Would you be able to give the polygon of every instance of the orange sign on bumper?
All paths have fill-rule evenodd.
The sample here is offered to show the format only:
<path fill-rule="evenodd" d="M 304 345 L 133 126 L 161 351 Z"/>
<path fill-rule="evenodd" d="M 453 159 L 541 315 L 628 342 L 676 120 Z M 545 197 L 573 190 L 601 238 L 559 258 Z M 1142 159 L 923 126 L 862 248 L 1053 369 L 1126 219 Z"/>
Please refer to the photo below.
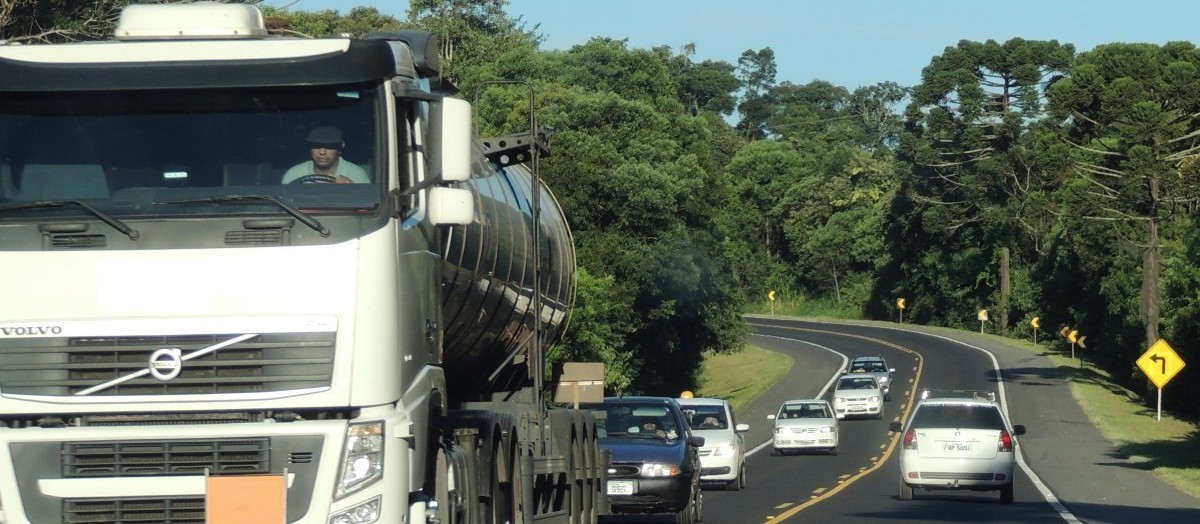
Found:
<path fill-rule="evenodd" d="M 286 475 L 253 475 L 251 476 L 209 476 L 206 480 L 206 524 L 286 524 Z"/>

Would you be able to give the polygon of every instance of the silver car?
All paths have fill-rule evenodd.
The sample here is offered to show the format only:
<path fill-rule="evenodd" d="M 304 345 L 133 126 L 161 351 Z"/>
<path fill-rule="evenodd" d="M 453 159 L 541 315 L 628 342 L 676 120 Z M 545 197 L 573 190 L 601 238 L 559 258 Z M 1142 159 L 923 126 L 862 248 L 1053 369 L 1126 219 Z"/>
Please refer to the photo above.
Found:
<path fill-rule="evenodd" d="M 895 368 L 888 367 L 886 360 L 881 356 L 860 356 L 852 359 L 844 372 L 846 374 L 866 374 L 876 377 L 884 396 L 885 401 L 891 401 L 890 387 L 891 383 L 891 374 L 895 372 Z"/>
<path fill-rule="evenodd" d="M 740 490 L 746 487 L 746 473 L 744 433 L 750 429 L 749 425 L 737 422 L 731 406 L 726 400 L 713 398 L 676 398 L 689 424 L 693 435 L 703 437 L 705 442 L 699 451 L 701 466 L 701 481 L 707 485 L 719 484 L 730 490 Z"/>
<path fill-rule="evenodd" d="M 816 450 L 825 451 L 832 455 L 837 455 L 839 439 L 838 420 L 828 402 L 822 399 L 786 400 L 780 407 L 776 414 L 768 415 L 768 420 L 774 420 L 774 427 L 772 441 L 774 455 L 782 455 L 792 451 Z"/>
<path fill-rule="evenodd" d="M 879 420 L 883 415 L 883 393 L 877 380 L 874 376 L 866 375 L 844 375 L 838 380 L 832 395 L 832 403 L 836 417 L 840 419 L 851 416 L 871 417 Z"/>
<path fill-rule="evenodd" d="M 1013 476 L 1015 468 L 1016 436 L 1026 433 L 1022 425 L 1011 425 L 996 402 L 994 393 L 959 393 L 954 394 L 922 395 L 906 425 L 902 429 L 897 421 L 890 426 L 893 431 L 902 431 L 900 499 L 911 500 L 915 489 L 940 490 L 999 490 L 1001 503 L 1013 503 Z"/>

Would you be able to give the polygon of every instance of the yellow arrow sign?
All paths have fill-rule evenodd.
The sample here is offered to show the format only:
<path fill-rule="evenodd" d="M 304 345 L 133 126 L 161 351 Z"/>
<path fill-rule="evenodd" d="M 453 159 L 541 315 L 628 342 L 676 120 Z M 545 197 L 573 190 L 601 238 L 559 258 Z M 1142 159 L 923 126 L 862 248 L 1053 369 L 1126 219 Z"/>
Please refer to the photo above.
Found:
<path fill-rule="evenodd" d="M 775 293 L 775 291 L 774 290 L 770 290 L 768 295 L 769 299 L 769 300 L 773 301 L 776 300 Z"/>
<path fill-rule="evenodd" d="M 1040 328 L 1040 317 L 1033 317 L 1031 321 L 1031 326 L 1036 329 L 1036 328 Z"/>
<path fill-rule="evenodd" d="M 978 312 L 977 316 L 978 320 L 983 321 L 987 321 L 988 319 L 988 313 L 986 309 L 982 309 Z"/>
<path fill-rule="evenodd" d="M 1085 348 L 1087 347 L 1084 342 L 1086 338 L 1086 336 L 1081 336 L 1080 338 L 1079 336 L 1077 343 L 1080 347 L 1081 348 Z"/>
<path fill-rule="evenodd" d="M 1068 334 L 1067 338 L 1070 342 L 1075 343 L 1077 342 L 1078 332 L 1077 330 L 1071 330 Z"/>
<path fill-rule="evenodd" d="M 904 309 L 906 306 L 905 302 L 906 302 L 904 298 L 899 298 L 897 301 L 897 305 L 899 309 Z"/>
<path fill-rule="evenodd" d="M 1059 332 L 1061 336 L 1065 337 L 1064 338 L 1068 336 L 1068 333 L 1071 328 L 1068 326 L 1064 326 Z"/>
<path fill-rule="evenodd" d="M 1158 339 L 1137 361 L 1137 365 L 1158 388 L 1163 388 L 1186 364 L 1164 339 Z"/>

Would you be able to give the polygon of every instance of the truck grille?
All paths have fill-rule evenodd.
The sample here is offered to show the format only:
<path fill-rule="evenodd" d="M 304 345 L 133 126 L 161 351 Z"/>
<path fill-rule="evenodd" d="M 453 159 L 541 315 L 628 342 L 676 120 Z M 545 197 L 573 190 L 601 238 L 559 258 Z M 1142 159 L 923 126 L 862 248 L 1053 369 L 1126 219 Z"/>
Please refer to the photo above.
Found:
<path fill-rule="evenodd" d="M 335 332 L 304 333 L 266 333 L 183 363 L 181 373 L 171 380 L 159 380 L 146 373 L 139 377 L 92 392 L 92 396 L 137 395 L 182 395 L 269 392 L 331 386 L 332 378 Z M 216 334 L 208 335 L 134 337 L 74 337 L 0 340 L 0 390 L 7 394 L 54 396 L 69 396 L 89 388 L 148 369 L 151 354 L 162 348 L 179 348 L 183 355 L 232 338 L 237 335 Z"/>
<path fill-rule="evenodd" d="M 249 439 L 196 441 L 129 441 L 74 443 L 64 443 L 62 452 L 64 478 L 97 477 L 123 477 L 180 474 L 204 474 L 205 470 L 215 473 L 246 474 L 270 472 L 270 445 L 267 438 Z"/>
<path fill-rule="evenodd" d="M 123 524 L 128 523 L 205 524 L 206 513 L 204 498 L 177 498 L 175 499 L 117 499 L 113 500 L 69 499 L 63 501 L 63 524 Z"/>
<path fill-rule="evenodd" d="M 287 489 L 287 513 L 292 522 L 306 515 L 315 490 L 324 437 L 320 434 L 162 440 L 56 441 L 52 439 L 8 444 L 21 502 L 27 521 L 36 524 L 147 524 L 152 523 L 201 524 L 205 522 L 204 495 L 197 493 L 124 495 L 79 488 L 62 498 L 41 493 L 38 482 L 62 479 L 78 480 L 85 485 L 100 485 L 110 479 L 203 476 L 206 467 L 211 474 L 228 476 L 287 473 L 291 479 Z M 9 522 L 16 520 L 10 513 Z"/>

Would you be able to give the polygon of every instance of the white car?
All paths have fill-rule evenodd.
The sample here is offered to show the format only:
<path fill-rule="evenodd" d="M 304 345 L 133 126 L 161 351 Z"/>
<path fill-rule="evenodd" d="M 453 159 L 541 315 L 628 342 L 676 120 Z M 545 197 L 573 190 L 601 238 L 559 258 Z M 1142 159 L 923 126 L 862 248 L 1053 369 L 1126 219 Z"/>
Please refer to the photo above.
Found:
<path fill-rule="evenodd" d="M 891 383 L 891 374 L 895 372 L 895 369 L 888 366 L 885 359 L 881 356 L 860 356 L 852 359 L 844 372 L 846 374 L 867 374 L 876 377 L 884 396 L 885 401 L 891 401 L 890 387 Z"/>
<path fill-rule="evenodd" d="M 1015 466 L 1016 436 L 1026 433 L 1022 425 L 1011 425 L 996 402 L 994 393 L 959 393 L 922 396 L 905 426 L 900 429 L 898 421 L 890 426 L 895 431 L 903 429 L 900 457 L 901 474 L 900 495 L 901 500 L 912 500 L 914 489 L 941 490 L 999 490 L 1001 503 L 1013 503 L 1013 477 Z"/>
<path fill-rule="evenodd" d="M 867 416 L 879 419 L 883 417 L 883 393 L 877 379 L 870 375 L 859 375 L 849 374 L 839 378 L 832 395 L 832 404 L 837 418 L 844 418 L 850 416 Z"/>
<path fill-rule="evenodd" d="M 699 451 L 701 466 L 701 482 L 708 484 L 718 483 L 730 490 L 740 490 L 746 488 L 746 475 L 744 433 L 750 429 L 749 425 L 737 423 L 732 408 L 726 400 L 713 398 L 676 398 L 694 435 L 704 438 L 704 444 Z"/>
<path fill-rule="evenodd" d="M 768 420 L 774 420 L 774 426 L 772 442 L 774 455 L 783 455 L 790 451 L 817 450 L 827 451 L 830 455 L 837 455 L 839 438 L 838 419 L 827 401 L 821 399 L 785 400 L 776 414 L 768 415 Z"/>

